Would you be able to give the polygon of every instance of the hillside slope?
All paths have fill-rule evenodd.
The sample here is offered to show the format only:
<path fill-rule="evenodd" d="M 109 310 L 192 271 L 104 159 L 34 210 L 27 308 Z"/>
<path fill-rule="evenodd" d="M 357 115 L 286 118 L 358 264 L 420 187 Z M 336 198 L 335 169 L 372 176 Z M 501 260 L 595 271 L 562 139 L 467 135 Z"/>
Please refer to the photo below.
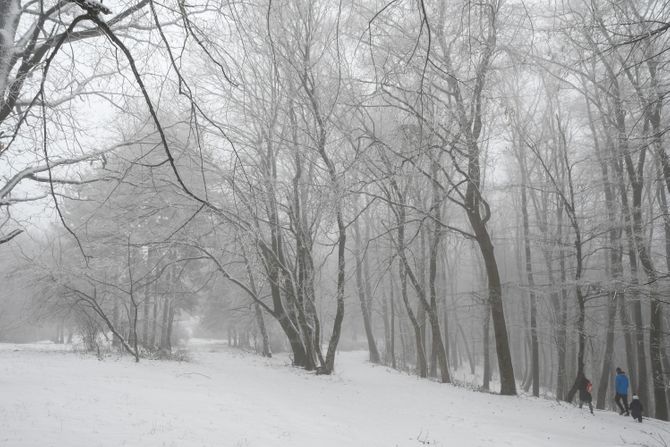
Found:
<path fill-rule="evenodd" d="M 109 358 L 103 361 L 75 353 L 51 350 L 38 346 L 0 345 L 0 446 L 252 446 L 256 447 L 287 446 L 295 447 L 394 446 L 584 446 L 663 445 L 664 440 L 670 441 L 670 424 L 647 420 L 642 424 L 610 412 L 596 412 L 595 416 L 569 405 L 523 397 L 504 397 L 480 393 L 419 379 L 365 363 L 365 353 L 341 353 L 338 358 L 338 370 L 335 376 L 316 376 L 288 366 L 285 358 L 268 360 L 236 351 L 202 345 L 189 363 L 145 361 L 135 365 L 129 358 Z"/>

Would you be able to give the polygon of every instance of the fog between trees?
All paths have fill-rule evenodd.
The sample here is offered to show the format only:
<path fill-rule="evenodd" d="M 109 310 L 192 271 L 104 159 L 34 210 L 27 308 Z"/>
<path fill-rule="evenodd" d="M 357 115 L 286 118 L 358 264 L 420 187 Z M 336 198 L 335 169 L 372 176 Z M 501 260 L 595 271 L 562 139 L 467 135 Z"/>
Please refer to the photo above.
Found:
<path fill-rule="evenodd" d="M 49 328 L 62 343 L 71 333 L 99 355 L 114 347 L 136 357 L 169 356 L 189 321 L 193 330 L 266 355 L 286 349 L 296 366 L 328 375 L 337 369 L 337 349 L 368 348 L 371 361 L 416 374 L 511 395 L 522 391 L 572 401 L 581 377 L 592 379 L 598 409 L 612 404 L 614 367 L 621 366 L 631 376 L 632 388 L 656 417 L 667 420 L 668 349 L 666 311 L 670 262 L 670 164 L 666 149 L 670 9 L 659 1 L 483 2 L 394 1 L 380 2 L 271 1 L 258 3 L 214 2 L 26 2 L 11 0 L 0 4 L 2 25 L 0 59 L 0 161 L 0 260 L 5 277 L 0 311 L 0 338 L 18 338 L 25 323 Z"/>

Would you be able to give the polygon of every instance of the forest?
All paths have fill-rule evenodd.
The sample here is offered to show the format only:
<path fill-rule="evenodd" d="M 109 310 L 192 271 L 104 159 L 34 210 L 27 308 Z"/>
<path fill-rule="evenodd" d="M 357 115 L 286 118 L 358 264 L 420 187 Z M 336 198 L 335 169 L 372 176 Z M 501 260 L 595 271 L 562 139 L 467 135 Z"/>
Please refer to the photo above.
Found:
<path fill-rule="evenodd" d="M 263 0 L 257 3 L 222 0 L 2 0 L 0 12 L 0 342 L 37 341 L 74 342 L 101 358 L 118 351 L 137 361 L 179 358 L 189 337 L 224 339 L 227 344 L 266 357 L 286 352 L 294 366 L 321 376 L 336 373 L 342 351 L 365 350 L 369 361 L 427 380 L 506 395 L 524 394 L 572 403 L 584 378 L 593 382 L 593 403 L 597 409 L 613 409 L 615 368 L 622 367 L 650 417 L 668 421 L 670 394 L 670 198 L 669 117 L 670 3 L 658 0 L 380 0 Z"/>

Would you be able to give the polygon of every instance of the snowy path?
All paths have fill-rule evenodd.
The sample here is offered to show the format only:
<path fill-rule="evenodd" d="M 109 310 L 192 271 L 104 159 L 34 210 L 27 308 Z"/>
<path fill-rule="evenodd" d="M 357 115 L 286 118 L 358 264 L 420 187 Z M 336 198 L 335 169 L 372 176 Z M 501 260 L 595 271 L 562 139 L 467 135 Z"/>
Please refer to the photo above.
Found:
<path fill-rule="evenodd" d="M 660 437 L 670 440 L 670 424 L 647 420 L 642 424 L 610 412 L 597 412 L 595 417 L 573 407 L 544 400 L 487 395 L 419 379 L 365 363 L 365 353 L 340 353 L 337 375 L 331 377 L 311 375 L 286 365 L 286 359 L 267 360 L 235 351 L 210 352 L 205 346 L 187 363 L 145 361 L 136 365 L 126 358 L 99 361 L 92 357 L 61 351 L 41 351 L 18 345 L 0 345 L 0 446 L 179 446 L 330 447 L 359 446 L 364 447 L 425 446 L 607 446 L 640 445 L 661 446 Z"/>

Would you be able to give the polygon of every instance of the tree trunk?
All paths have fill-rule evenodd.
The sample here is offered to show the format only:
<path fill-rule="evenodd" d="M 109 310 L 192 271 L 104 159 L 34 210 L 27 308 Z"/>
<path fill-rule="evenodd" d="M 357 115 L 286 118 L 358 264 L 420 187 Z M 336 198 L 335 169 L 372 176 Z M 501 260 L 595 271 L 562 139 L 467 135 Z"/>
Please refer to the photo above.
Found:
<path fill-rule="evenodd" d="M 143 305 L 143 314 L 142 337 L 142 345 L 146 348 L 150 348 L 149 339 L 149 331 L 150 309 L 150 295 L 148 291 L 148 287 L 144 290 L 146 290 Z"/>
<path fill-rule="evenodd" d="M 390 304 L 391 311 L 390 320 L 390 342 L 389 346 L 391 362 L 391 366 L 395 369 L 397 368 L 395 350 L 395 319 L 396 321 L 395 312 L 395 299 L 393 289 L 393 284 L 391 281 Z M 388 274 L 392 276 L 392 272 Z"/>
<path fill-rule="evenodd" d="M 22 14 L 21 2 L 18 0 L 5 0 L 0 3 L 0 28 L 3 32 L 0 35 L 0 92 L 2 92 L 3 101 L 8 87 L 8 81 L 11 69 L 15 48 L 15 40 L 20 18 Z"/>
<path fill-rule="evenodd" d="M 501 389 L 500 393 L 503 395 L 516 395 L 516 387 L 506 324 L 502 299 L 502 287 L 493 247 L 488 232 L 483 224 L 471 220 L 471 224 L 475 228 L 475 232 L 485 264 L 488 280 L 489 298 L 498 364 L 501 383 Z"/>
<path fill-rule="evenodd" d="M 421 329 L 409 302 L 407 290 L 407 275 L 404 263 L 399 262 L 401 289 L 401 296 L 403 300 L 407 314 L 415 333 L 416 353 L 416 368 L 419 376 L 423 378 L 427 377 L 427 362 L 424 347 L 422 343 L 422 334 Z"/>
<path fill-rule="evenodd" d="M 119 326 L 120 313 L 118 305 L 118 301 L 115 299 L 114 301 L 112 313 L 112 323 L 113 327 L 118 328 Z M 119 337 L 113 337 L 112 340 L 112 346 L 118 348 L 121 344 Z"/>
<path fill-rule="evenodd" d="M 484 359 L 483 372 L 483 382 L 482 389 L 488 391 L 490 388 L 491 373 L 490 350 L 490 321 L 491 317 L 490 306 L 486 304 L 485 309 L 483 331 L 483 355 Z M 466 352 L 468 352 L 467 343 L 467 339 L 463 337 L 466 344 Z M 467 357 L 470 357 L 469 352 Z"/>
<path fill-rule="evenodd" d="M 150 347 L 154 348 L 157 344 L 157 328 L 159 309 L 159 301 L 158 296 L 156 293 L 154 296 L 152 316 L 151 331 L 150 343 Z"/>
<path fill-rule="evenodd" d="M 262 355 L 269 358 L 273 356 L 272 355 L 270 348 L 269 338 L 263 315 L 260 305 L 256 303 L 255 305 L 254 303 L 256 322 L 261 336 L 262 346 Z"/>
<path fill-rule="evenodd" d="M 167 352 L 167 353 L 171 352 L 169 341 L 168 327 L 169 321 L 169 316 L 171 312 L 170 308 L 171 306 L 170 300 L 164 296 L 163 303 L 163 311 L 161 329 L 161 334 L 160 347 L 161 351 Z"/>
<path fill-rule="evenodd" d="M 617 292 L 609 292 L 608 297 L 606 339 L 603 362 L 597 393 L 597 397 L 596 408 L 604 410 L 609 386 L 609 380 L 612 376 L 614 347 L 614 328 L 616 317 Z"/>
<path fill-rule="evenodd" d="M 290 317 L 285 307 L 281 297 L 280 278 L 280 271 L 273 253 L 280 241 L 274 235 L 273 240 L 273 251 L 264 245 L 260 245 L 264 262 L 264 267 L 268 276 L 270 291 L 273 304 L 274 316 L 288 339 L 291 349 L 293 358 L 292 362 L 294 366 L 303 367 L 307 367 L 307 354 L 299 331 L 294 322 Z"/>
<path fill-rule="evenodd" d="M 523 156 L 523 148 L 519 147 L 519 162 L 521 170 L 522 179 L 521 196 L 521 207 L 523 222 L 523 231 L 525 262 L 525 268 L 529 292 L 530 316 L 531 346 L 531 363 L 533 396 L 539 397 L 539 353 L 537 327 L 537 308 L 535 290 L 535 285 L 533 273 L 530 240 L 530 229 L 528 213 L 527 194 L 526 189 L 528 185 L 526 165 Z"/>
<path fill-rule="evenodd" d="M 175 313 L 175 309 L 173 305 L 170 305 L 170 307 L 167 324 L 166 339 L 166 351 L 170 354 L 172 351 L 172 342 L 173 328 Z"/>
<path fill-rule="evenodd" d="M 337 284 L 336 301 L 337 301 L 335 318 L 326 356 L 326 362 L 322 372 L 326 374 L 331 374 L 334 370 L 336 349 L 339 341 L 342 323 L 344 316 L 344 298 L 345 276 L 345 258 L 346 236 L 346 227 L 342 216 L 341 205 L 338 205 L 336 216 L 338 231 L 338 255 Z M 331 177 L 335 177 L 334 170 Z"/>
<path fill-rule="evenodd" d="M 362 317 L 365 332 L 368 345 L 369 355 L 369 361 L 372 363 L 380 363 L 380 357 L 374 337 L 371 318 L 372 320 L 370 305 L 371 297 L 366 296 L 366 288 L 364 284 L 363 271 L 363 263 L 361 251 L 362 247 L 360 232 L 360 227 L 357 219 L 354 224 L 354 229 L 356 246 L 354 250 L 355 262 L 355 270 L 356 282 Z"/>
<path fill-rule="evenodd" d="M 383 360 L 384 364 L 389 365 L 390 363 L 390 347 L 391 341 L 390 318 L 391 318 L 389 310 L 389 298 L 385 292 L 382 301 L 382 313 L 384 333 L 384 353 Z M 392 288 L 388 291 L 392 295 Z"/>

